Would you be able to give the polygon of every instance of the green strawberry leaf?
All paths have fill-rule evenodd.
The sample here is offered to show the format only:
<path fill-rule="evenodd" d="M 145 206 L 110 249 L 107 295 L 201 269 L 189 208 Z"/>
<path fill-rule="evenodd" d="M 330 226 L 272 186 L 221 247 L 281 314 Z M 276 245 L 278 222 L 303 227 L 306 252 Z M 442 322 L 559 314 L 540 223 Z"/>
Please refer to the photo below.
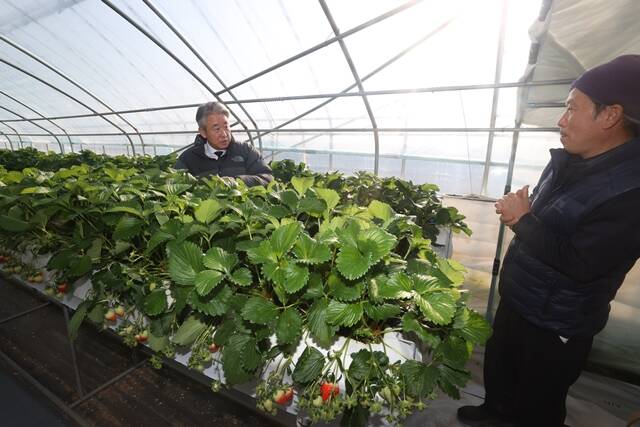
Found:
<path fill-rule="evenodd" d="M 235 270 L 229 278 L 232 282 L 240 286 L 245 287 L 252 285 L 253 281 L 253 277 L 251 271 L 244 267 L 242 267 Z"/>
<path fill-rule="evenodd" d="M 329 294 L 337 300 L 344 302 L 348 302 L 357 300 L 361 298 L 364 287 L 362 283 L 358 283 L 354 285 L 347 285 L 343 283 L 337 275 L 331 274 L 328 279 L 328 286 Z"/>
<path fill-rule="evenodd" d="M 327 206 L 324 200 L 316 197 L 306 196 L 300 201 L 299 206 L 299 210 L 308 214 L 314 217 L 319 217 L 323 215 L 327 209 Z"/>
<path fill-rule="evenodd" d="M 300 222 L 294 222 L 278 227 L 272 234 L 270 238 L 271 246 L 277 257 L 280 258 L 288 252 L 293 246 L 302 228 Z"/>
<path fill-rule="evenodd" d="M 311 383 L 318 379 L 322 373 L 326 361 L 324 356 L 320 351 L 313 347 L 308 346 L 303 352 L 301 356 L 298 360 L 294 369 L 292 376 L 293 381 L 297 384 L 304 385 Z"/>
<path fill-rule="evenodd" d="M 408 360 L 400 366 L 400 373 L 403 378 L 409 394 L 417 398 L 421 399 L 433 391 L 434 388 L 440 375 L 438 369 L 434 366 L 429 366 L 417 361 L 412 360 Z"/>
<path fill-rule="evenodd" d="M 220 316 L 226 313 L 229 309 L 232 297 L 234 296 L 234 292 L 227 286 L 223 286 L 210 293 L 206 296 L 199 296 L 196 292 L 192 292 L 189 296 L 189 302 L 193 308 L 202 313 L 212 316 Z"/>
<path fill-rule="evenodd" d="M 459 388 L 462 388 L 466 385 L 470 378 L 470 373 L 466 370 L 462 369 L 458 370 L 444 364 L 438 365 L 439 376 L 438 385 L 446 394 L 455 399 L 460 399 Z"/>
<path fill-rule="evenodd" d="M 452 285 L 456 286 L 461 285 L 464 281 L 464 273 L 466 270 L 464 266 L 456 261 L 439 258 L 437 264 L 438 264 L 438 268 L 451 283 Z"/>
<path fill-rule="evenodd" d="M 279 344 L 295 344 L 300 338 L 302 331 L 302 324 L 303 322 L 297 309 L 293 307 L 287 308 L 281 313 L 276 326 L 276 337 Z"/>
<path fill-rule="evenodd" d="M 139 234 L 142 230 L 144 224 L 144 220 L 127 215 L 123 215 L 119 222 L 117 224 L 112 236 L 114 240 L 129 240 L 133 237 Z"/>
<path fill-rule="evenodd" d="M 276 320 L 278 313 L 277 307 L 269 300 L 259 296 L 254 296 L 249 299 L 244 306 L 241 312 L 243 318 L 253 323 L 267 325 Z"/>
<path fill-rule="evenodd" d="M 151 316 L 155 316 L 160 314 L 164 312 L 167 307 L 167 301 L 166 295 L 164 290 L 160 289 L 156 289 L 147 295 L 144 300 L 143 306 L 145 313 Z"/>
<path fill-rule="evenodd" d="M 294 293 L 303 288 L 306 284 L 309 278 L 309 272 L 307 268 L 303 266 L 299 266 L 293 263 L 289 263 L 287 267 L 283 270 L 284 272 L 284 281 L 282 284 L 286 292 L 290 294 Z"/>
<path fill-rule="evenodd" d="M 262 240 L 258 246 L 249 248 L 247 251 L 247 253 L 251 261 L 256 264 L 261 264 L 269 262 L 276 263 L 277 259 L 273 248 L 269 240 Z"/>
<path fill-rule="evenodd" d="M 308 312 L 307 319 L 309 330 L 314 340 L 322 347 L 329 347 L 333 341 L 336 332 L 339 327 L 327 324 L 327 313 L 328 301 L 323 298 L 315 301 L 310 308 Z"/>
<path fill-rule="evenodd" d="M 197 273 L 194 282 L 195 288 L 198 294 L 202 296 L 206 296 L 210 292 L 221 282 L 224 276 L 220 271 L 212 270 L 204 270 Z"/>
<path fill-rule="evenodd" d="M 394 212 L 390 205 L 386 203 L 381 202 L 377 200 L 373 200 L 369 205 L 367 211 L 370 214 L 374 217 L 382 220 L 386 222 L 394 217 Z"/>
<path fill-rule="evenodd" d="M 314 189 L 319 198 L 324 200 L 327 206 L 327 210 L 330 211 L 334 209 L 340 201 L 340 197 L 338 193 L 334 190 L 325 188 L 316 188 Z"/>
<path fill-rule="evenodd" d="M 346 304 L 335 300 L 331 300 L 327 308 L 327 322 L 333 325 L 349 327 L 354 325 L 361 320 L 363 313 L 363 308 L 361 303 L 351 304 Z"/>
<path fill-rule="evenodd" d="M 414 300 L 425 317 L 430 321 L 439 325 L 445 325 L 451 322 L 456 310 L 456 300 L 451 292 L 429 292 L 431 293 L 419 294 L 414 294 Z"/>
<path fill-rule="evenodd" d="M 343 276 L 348 279 L 351 280 L 357 279 L 363 276 L 369 269 L 371 265 L 371 258 L 370 254 L 364 254 L 359 251 L 357 247 L 354 246 L 344 245 L 340 249 L 336 258 L 336 264 L 338 269 Z"/>
<path fill-rule="evenodd" d="M 365 314 L 374 321 L 381 322 L 393 317 L 398 315 L 403 311 L 398 305 L 388 304 L 387 303 L 379 305 L 368 302 L 364 302 L 363 306 Z"/>
<path fill-rule="evenodd" d="M 314 182 L 314 177 L 309 177 L 293 176 L 291 179 L 291 183 L 294 188 L 300 197 L 303 197 L 308 189 L 312 187 Z"/>
<path fill-rule="evenodd" d="M 490 336 L 492 332 L 490 324 L 478 313 L 470 309 L 464 308 L 455 316 L 454 322 L 454 326 L 453 326 L 464 339 L 475 344 L 484 344 Z"/>
<path fill-rule="evenodd" d="M 201 202 L 199 206 L 195 209 L 194 213 L 195 217 L 199 222 L 207 224 L 211 222 L 216 216 L 222 207 L 219 201 L 213 199 L 209 199 Z"/>
<path fill-rule="evenodd" d="M 220 271 L 226 274 L 230 274 L 233 267 L 237 264 L 238 260 L 237 256 L 235 254 L 227 252 L 223 249 L 218 247 L 211 247 L 206 253 L 203 259 L 203 262 L 206 267 L 211 269 Z"/>
<path fill-rule="evenodd" d="M 207 325 L 194 316 L 192 315 L 185 320 L 176 332 L 173 338 L 174 343 L 180 346 L 188 346 L 192 344 L 196 339 L 207 327 Z"/>
<path fill-rule="evenodd" d="M 402 328 L 405 333 L 409 333 L 412 332 L 416 334 L 421 341 L 433 348 L 437 347 L 441 341 L 440 337 L 436 335 L 429 332 L 428 329 L 421 325 L 418 320 L 416 315 L 411 312 L 406 312 L 402 318 Z"/>
<path fill-rule="evenodd" d="M 315 240 L 305 233 L 301 233 L 298 240 L 296 241 L 293 252 L 300 262 L 307 264 L 318 264 L 330 260 L 332 255 L 329 246 L 323 243 L 319 243 Z"/>
<path fill-rule="evenodd" d="M 203 267 L 202 260 L 203 256 L 202 251 L 197 245 L 188 241 L 183 242 L 173 242 L 168 244 L 169 254 L 169 259 L 168 268 L 170 276 L 176 283 L 187 286 L 192 286 L 195 281 L 196 274 L 201 271 Z"/>
<path fill-rule="evenodd" d="M 254 338 L 250 338 L 244 345 L 243 350 L 241 354 L 243 368 L 247 371 L 252 372 L 256 370 L 260 366 L 262 359 L 260 352 L 258 350 L 256 341 Z"/>

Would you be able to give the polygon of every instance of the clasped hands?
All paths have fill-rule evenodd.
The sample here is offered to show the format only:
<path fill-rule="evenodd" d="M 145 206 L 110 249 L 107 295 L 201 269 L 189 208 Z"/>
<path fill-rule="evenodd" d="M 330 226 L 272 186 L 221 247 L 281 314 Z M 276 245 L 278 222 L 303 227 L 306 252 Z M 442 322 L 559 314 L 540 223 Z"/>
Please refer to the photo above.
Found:
<path fill-rule="evenodd" d="M 500 215 L 500 221 L 510 227 L 517 223 L 521 217 L 530 211 L 530 204 L 528 190 L 530 186 L 526 185 L 514 193 L 512 192 L 505 195 L 495 203 L 496 213 Z"/>

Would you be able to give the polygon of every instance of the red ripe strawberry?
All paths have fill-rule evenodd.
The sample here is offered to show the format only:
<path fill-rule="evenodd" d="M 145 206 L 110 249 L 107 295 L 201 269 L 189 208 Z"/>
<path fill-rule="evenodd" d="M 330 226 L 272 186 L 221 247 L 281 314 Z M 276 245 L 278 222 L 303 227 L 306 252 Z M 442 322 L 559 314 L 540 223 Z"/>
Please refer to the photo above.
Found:
<path fill-rule="evenodd" d="M 320 387 L 320 391 L 323 401 L 327 401 L 331 396 L 337 396 L 339 393 L 339 385 L 328 382 L 323 382 Z"/>
<path fill-rule="evenodd" d="M 109 309 L 105 314 L 104 316 L 105 320 L 110 321 L 112 322 L 116 320 L 116 315 L 114 311 L 115 310 Z"/>
<path fill-rule="evenodd" d="M 136 342 L 142 343 L 147 341 L 148 339 L 148 332 L 147 330 L 143 330 L 143 331 L 136 335 L 135 338 L 138 341 Z"/>
<path fill-rule="evenodd" d="M 63 294 L 66 293 L 68 287 L 68 283 L 66 282 L 60 282 L 57 286 L 57 290 L 58 292 Z"/>
<path fill-rule="evenodd" d="M 273 396 L 273 400 L 278 404 L 280 405 L 284 405 L 288 404 L 292 400 L 294 393 L 292 388 L 290 387 L 289 387 L 285 389 L 280 389 L 275 392 Z"/>
<path fill-rule="evenodd" d="M 218 352 L 220 348 L 221 347 L 214 343 L 211 343 L 209 347 L 209 351 L 212 353 L 214 353 Z"/>
<path fill-rule="evenodd" d="M 114 311 L 117 316 L 119 317 L 123 317 L 125 314 L 125 308 L 121 305 L 120 305 L 116 307 Z"/>

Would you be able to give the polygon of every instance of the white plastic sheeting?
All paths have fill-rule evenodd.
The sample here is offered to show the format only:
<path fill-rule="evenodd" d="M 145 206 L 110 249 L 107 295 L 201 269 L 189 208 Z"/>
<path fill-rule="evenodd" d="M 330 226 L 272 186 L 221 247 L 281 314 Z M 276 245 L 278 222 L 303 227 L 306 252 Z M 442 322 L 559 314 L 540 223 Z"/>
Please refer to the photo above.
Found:
<path fill-rule="evenodd" d="M 305 161 L 316 170 L 375 169 L 373 123 L 360 95 L 332 99 L 332 94 L 357 92 L 356 81 L 320 0 L 257 0 L 215 1 L 193 0 L 0 0 L 0 133 L 0 146 L 25 144 L 57 150 L 58 139 L 67 151 L 81 147 L 109 153 L 166 153 L 191 142 L 195 130 L 194 105 L 217 98 L 227 102 L 235 116 L 237 139 L 250 139 L 264 149 L 264 155 Z M 503 3 L 508 6 L 501 82 L 516 82 L 526 61 L 527 39 L 526 28 L 539 9 L 538 1 L 490 0 L 413 0 L 325 0 L 326 7 L 339 30 L 365 91 L 424 88 L 494 83 Z M 492 156 L 486 155 L 489 132 L 467 132 L 463 129 L 490 127 L 493 89 L 442 92 L 398 93 L 367 97 L 379 134 L 379 173 L 439 184 L 444 192 L 462 194 L 479 193 L 485 167 L 489 177 L 487 194 L 499 196 L 504 185 L 508 147 L 509 132 L 497 134 Z M 514 127 L 516 89 L 500 89 L 495 127 Z M 422 132 L 403 129 L 457 128 L 457 132 Z M 271 134 L 257 131 L 282 128 Z M 129 112 L 157 108 L 162 110 Z"/>

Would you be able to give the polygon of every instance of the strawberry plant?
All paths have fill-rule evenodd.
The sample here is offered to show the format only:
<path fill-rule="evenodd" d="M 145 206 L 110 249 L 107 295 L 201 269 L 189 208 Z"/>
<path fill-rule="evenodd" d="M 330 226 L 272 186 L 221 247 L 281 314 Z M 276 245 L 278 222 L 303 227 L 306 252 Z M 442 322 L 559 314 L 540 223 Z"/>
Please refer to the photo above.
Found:
<path fill-rule="evenodd" d="M 397 179 L 381 179 L 363 173 L 350 178 L 337 174 L 292 173 L 287 182 L 274 181 L 267 187 L 246 187 L 243 183 L 213 177 L 198 180 L 188 174 L 161 167 L 147 168 L 152 160 L 113 161 L 106 158 L 91 164 L 79 163 L 49 171 L 30 168 L 20 170 L 0 169 L 0 246 L 3 254 L 28 252 L 50 256 L 46 267 L 56 284 L 46 288 L 59 295 L 70 291 L 69 284 L 82 277 L 90 279 L 92 288 L 71 321 L 73 334 L 84 318 L 116 329 L 128 346 L 146 345 L 156 352 L 155 366 L 161 366 L 161 356 L 172 357 L 176 352 L 189 353 L 188 366 L 200 372 L 215 361 L 221 365 L 223 375 L 212 383 L 212 389 L 262 378 L 256 389 L 258 407 L 270 413 L 292 404 L 316 420 L 330 420 L 342 414 L 345 424 L 362 425 L 371 413 L 381 413 L 394 422 L 425 406 L 423 402 L 440 390 L 454 397 L 470 376 L 464 367 L 474 344 L 482 344 L 491 332 L 483 317 L 468 308 L 463 288 L 464 268 L 454 260 L 443 259 L 434 252 L 430 243 L 438 226 L 445 225 L 466 231 L 462 216 L 441 206 L 433 186 L 416 186 Z M 413 341 L 424 352 L 420 361 L 397 351 L 391 339 L 400 335 Z M 16 270 L 9 259 L 1 267 Z"/>

